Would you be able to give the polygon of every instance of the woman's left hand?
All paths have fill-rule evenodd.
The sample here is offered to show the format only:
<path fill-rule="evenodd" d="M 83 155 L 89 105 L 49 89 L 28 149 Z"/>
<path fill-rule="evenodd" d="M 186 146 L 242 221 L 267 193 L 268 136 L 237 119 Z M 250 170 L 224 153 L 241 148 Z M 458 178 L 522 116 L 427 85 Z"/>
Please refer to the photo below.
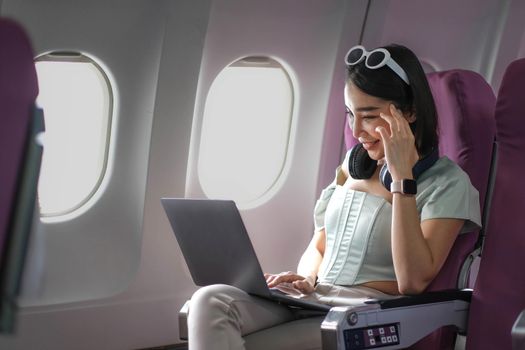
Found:
<path fill-rule="evenodd" d="M 286 283 L 292 286 L 299 291 L 304 294 L 311 294 L 314 290 L 315 281 L 310 277 L 306 277 L 302 276 L 290 271 L 277 274 L 272 274 L 264 273 L 268 287 L 271 288 L 278 287 L 279 284 Z"/>
<path fill-rule="evenodd" d="M 390 103 L 390 115 L 380 113 L 381 118 L 387 121 L 390 127 L 390 135 L 384 127 L 377 127 L 376 130 L 380 135 L 384 146 L 385 158 L 390 173 L 394 181 L 413 178 L 412 169 L 419 158 L 415 144 L 415 138 L 410 128 L 409 122 L 400 110 L 396 109 L 394 105 Z"/>

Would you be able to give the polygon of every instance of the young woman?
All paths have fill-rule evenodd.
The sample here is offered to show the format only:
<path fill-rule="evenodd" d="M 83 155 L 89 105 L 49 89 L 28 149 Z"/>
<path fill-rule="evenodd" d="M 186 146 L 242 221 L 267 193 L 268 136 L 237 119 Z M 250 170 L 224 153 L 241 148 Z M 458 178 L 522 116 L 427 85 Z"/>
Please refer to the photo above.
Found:
<path fill-rule="evenodd" d="M 299 262 L 297 273 L 266 274 L 269 287 L 291 287 L 302 293 L 301 297 L 332 305 L 359 304 L 369 298 L 386 298 L 401 294 L 417 294 L 422 292 L 438 273 L 459 233 L 469 231 L 480 225 L 480 210 L 478 194 L 465 173 L 446 157 L 438 158 L 437 117 L 434 102 L 423 70 L 416 56 L 407 48 L 397 45 L 391 45 L 368 52 L 363 46 L 352 47 L 346 57 L 348 76 L 344 92 L 349 124 L 359 144 L 348 152 L 333 181 L 322 193 L 314 210 L 315 234 Z M 243 336 L 263 329 L 271 337 L 271 327 L 294 320 L 295 314 L 285 306 L 252 296 L 232 286 L 217 285 L 201 288 L 192 297 L 188 321 L 190 349 L 244 349 Z M 299 337 L 306 332 L 320 332 L 319 323 L 314 322 L 300 330 L 300 334 L 287 336 Z"/>

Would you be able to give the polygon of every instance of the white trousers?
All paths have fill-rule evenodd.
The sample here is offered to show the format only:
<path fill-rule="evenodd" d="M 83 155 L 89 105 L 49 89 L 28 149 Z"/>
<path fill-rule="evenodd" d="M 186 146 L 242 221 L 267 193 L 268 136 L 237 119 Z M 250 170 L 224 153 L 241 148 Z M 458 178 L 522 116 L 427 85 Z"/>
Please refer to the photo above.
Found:
<path fill-rule="evenodd" d="M 267 349 L 294 349 L 298 350 L 315 349 L 321 349 L 321 340 L 320 325 L 324 317 L 318 317 L 298 320 L 298 316 L 287 307 L 274 302 L 250 295 L 235 287 L 220 284 L 204 287 L 195 292 L 191 299 L 188 322 L 189 350 L 215 350 Z M 350 287 L 344 287 L 325 284 L 318 284 L 315 292 L 304 298 L 332 305 L 360 305 L 366 300 L 372 298 L 392 298 L 392 296 L 385 294 L 374 289 L 360 286 Z"/>

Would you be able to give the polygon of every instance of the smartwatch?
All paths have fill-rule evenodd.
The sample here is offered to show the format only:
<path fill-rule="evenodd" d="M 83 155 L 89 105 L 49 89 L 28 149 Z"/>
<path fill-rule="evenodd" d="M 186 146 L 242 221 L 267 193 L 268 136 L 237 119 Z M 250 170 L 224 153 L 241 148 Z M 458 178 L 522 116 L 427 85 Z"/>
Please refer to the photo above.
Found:
<path fill-rule="evenodd" d="M 390 186 L 390 192 L 395 193 L 400 193 L 406 195 L 416 195 L 417 193 L 417 185 L 416 180 L 412 179 L 404 179 L 400 181 L 393 181 Z"/>

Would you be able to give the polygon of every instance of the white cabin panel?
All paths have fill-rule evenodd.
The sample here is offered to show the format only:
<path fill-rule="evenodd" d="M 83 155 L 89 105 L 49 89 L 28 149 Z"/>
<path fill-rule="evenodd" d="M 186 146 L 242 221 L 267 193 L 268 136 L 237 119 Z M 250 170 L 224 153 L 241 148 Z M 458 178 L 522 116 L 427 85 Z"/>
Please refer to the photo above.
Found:
<path fill-rule="evenodd" d="M 213 1 L 203 55 L 194 118 L 188 168 L 187 197 L 206 197 L 198 179 L 198 161 L 202 121 L 207 94 L 213 81 L 223 68 L 243 57 L 258 56 L 269 57 L 276 60 L 286 69 L 292 81 L 294 97 L 289 145 L 283 169 L 279 178 L 264 199 L 246 208 L 241 208 L 244 220 L 264 270 L 268 272 L 277 272 L 295 269 L 300 255 L 308 243 L 313 233 L 312 211 L 317 195 L 318 170 L 321 163 L 321 151 L 327 120 L 328 102 L 333 81 L 334 66 L 342 65 L 339 59 L 340 36 L 344 23 L 346 11 L 361 17 L 366 3 L 361 1 L 354 4 L 347 4 L 343 1 L 327 1 L 305 5 L 303 1 L 248 2 L 240 0 L 236 1 Z M 342 129 L 336 136 L 336 146 L 333 150 L 339 157 L 339 147 L 342 137 Z M 355 41 L 361 24 L 354 21 Z M 257 176 L 248 169 L 244 169 L 245 176 Z M 340 94 L 342 102 L 342 85 Z"/>

